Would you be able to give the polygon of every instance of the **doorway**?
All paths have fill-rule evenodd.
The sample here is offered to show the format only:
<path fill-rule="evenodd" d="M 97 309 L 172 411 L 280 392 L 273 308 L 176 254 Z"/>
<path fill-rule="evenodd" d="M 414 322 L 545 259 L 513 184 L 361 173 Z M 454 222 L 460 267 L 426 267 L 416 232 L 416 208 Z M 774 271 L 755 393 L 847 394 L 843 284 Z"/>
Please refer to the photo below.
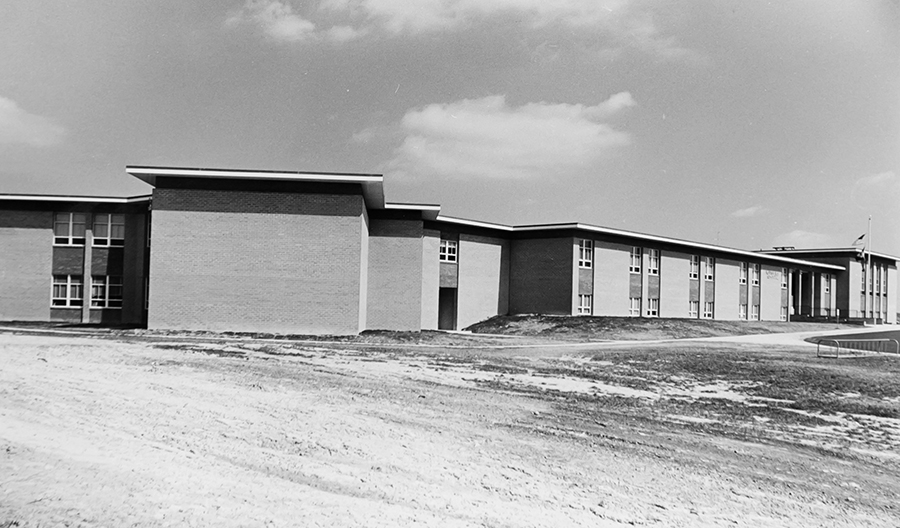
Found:
<path fill-rule="evenodd" d="M 439 290 L 439 300 L 438 329 L 443 330 L 456 330 L 457 320 L 457 288 L 447 288 L 441 287 Z"/>

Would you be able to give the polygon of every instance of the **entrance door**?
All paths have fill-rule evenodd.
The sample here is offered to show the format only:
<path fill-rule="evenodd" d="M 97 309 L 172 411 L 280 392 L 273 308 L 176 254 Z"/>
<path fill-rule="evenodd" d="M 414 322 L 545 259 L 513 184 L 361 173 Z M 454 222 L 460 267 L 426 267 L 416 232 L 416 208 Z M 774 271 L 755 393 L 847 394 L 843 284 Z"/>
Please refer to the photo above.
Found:
<path fill-rule="evenodd" d="M 457 322 L 457 288 L 442 288 L 439 289 L 439 314 L 438 328 L 442 330 L 455 330 Z"/>

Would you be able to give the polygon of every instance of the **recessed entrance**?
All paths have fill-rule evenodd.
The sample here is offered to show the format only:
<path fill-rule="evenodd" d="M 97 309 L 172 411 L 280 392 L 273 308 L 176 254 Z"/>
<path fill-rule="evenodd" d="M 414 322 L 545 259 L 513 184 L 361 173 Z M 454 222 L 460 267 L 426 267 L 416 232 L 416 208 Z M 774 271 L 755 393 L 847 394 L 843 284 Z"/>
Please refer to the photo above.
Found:
<path fill-rule="evenodd" d="M 442 288 L 439 289 L 439 315 L 438 328 L 442 330 L 455 330 L 457 323 L 457 288 Z"/>

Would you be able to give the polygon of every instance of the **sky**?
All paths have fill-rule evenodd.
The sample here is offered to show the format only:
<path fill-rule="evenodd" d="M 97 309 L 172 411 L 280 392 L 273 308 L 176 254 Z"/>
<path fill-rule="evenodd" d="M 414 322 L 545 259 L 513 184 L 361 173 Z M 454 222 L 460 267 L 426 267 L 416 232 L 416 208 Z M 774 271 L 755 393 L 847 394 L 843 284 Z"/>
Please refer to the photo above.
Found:
<path fill-rule="evenodd" d="M 507 224 L 578 222 L 746 249 L 778 247 L 846 247 L 865 232 L 871 215 L 870 250 L 900 256 L 900 4 L 899 0 L 674 1 L 608 0 L 156 0 L 3 0 L 0 9 L 0 193 L 123 195 L 148 194 L 152 189 L 124 172 L 126 164 L 383 174 L 387 201 L 441 204 L 443 215 Z"/>

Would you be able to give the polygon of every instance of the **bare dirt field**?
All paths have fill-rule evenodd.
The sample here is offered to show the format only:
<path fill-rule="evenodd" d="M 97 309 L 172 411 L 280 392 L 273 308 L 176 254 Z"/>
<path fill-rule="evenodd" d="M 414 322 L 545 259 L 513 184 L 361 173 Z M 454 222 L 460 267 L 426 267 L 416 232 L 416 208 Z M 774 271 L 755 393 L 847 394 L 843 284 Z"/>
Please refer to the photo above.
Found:
<path fill-rule="evenodd" d="M 306 343 L 216 336 L 89 333 L 81 335 L 0 332 L 0 526 L 641 526 L 833 526 L 898 527 L 900 517 L 900 356 L 882 355 L 846 360 L 816 359 L 814 346 L 790 336 L 623 344 L 524 342 L 474 336 L 442 337 L 429 345 L 398 336 L 333 343 Z"/>

